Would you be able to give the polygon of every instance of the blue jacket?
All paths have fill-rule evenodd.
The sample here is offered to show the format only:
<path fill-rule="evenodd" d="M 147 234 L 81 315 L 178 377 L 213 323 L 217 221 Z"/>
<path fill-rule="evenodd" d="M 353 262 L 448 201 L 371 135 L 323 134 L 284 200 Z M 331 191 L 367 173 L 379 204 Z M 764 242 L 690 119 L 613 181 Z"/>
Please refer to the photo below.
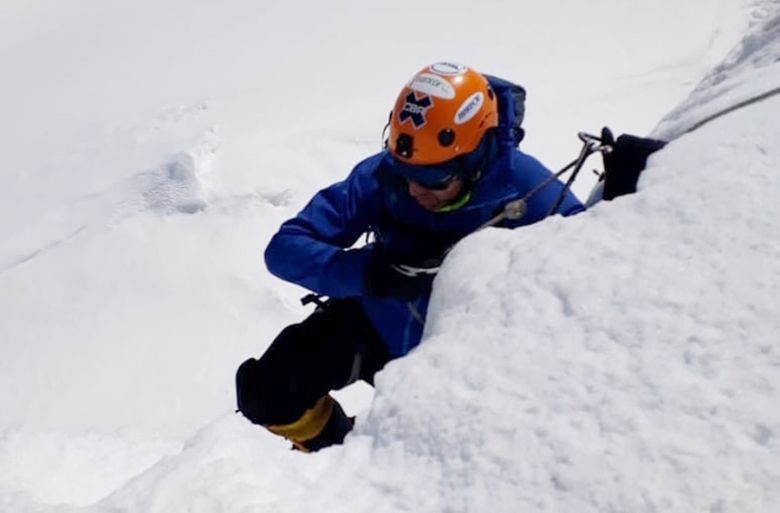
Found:
<path fill-rule="evenodd" d="M 363 296 L 363 278 L 369 254 L 378 243 L 394 262 L 419 262 L 427 257 L 436 256 L 501 212 L 507 202 L 524 196 L 536 186 L 551 176 L 551 172 L 534 158 L 514 148 L 514 142 L 508 137 L 499 138 L 497 153 L 474 184 L 469 203 L 449 213 L 436 213 L 423 209 L 407 194 L 404 186 L 395 186 L 385 171 L 389 161 L 384 151 L 359 163 L 346 179 L 318 192 L 296 217 L 285 222 L 269 243 L 265 253 L 267 268 L 276 276 L 332 298 L 359 297 L 369 318 L 384 340 L 392 357 L 402 356 L 419 344 L 429 300 L 428 294 L 410 302 L 400 298 Z M 504 222 L 503 226 L 512 228 L 537 222 L 545 217 L 564 186 L 556 180 L 528 199 L 528 211 L 520 220 Z M 568 192 L 558 212 L 568 215 L 581 211 L 584 206 Z M 354 244 L 366 233 L 375 234 L 376 242 L 353 248 Z"/>

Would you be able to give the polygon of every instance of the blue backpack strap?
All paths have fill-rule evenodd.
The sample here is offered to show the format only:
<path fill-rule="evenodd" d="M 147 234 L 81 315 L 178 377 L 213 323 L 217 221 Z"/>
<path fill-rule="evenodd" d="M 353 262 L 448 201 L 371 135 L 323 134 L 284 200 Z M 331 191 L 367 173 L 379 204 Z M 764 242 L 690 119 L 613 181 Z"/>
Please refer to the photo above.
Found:
<path fill-rule="evenodd" d="M 499 121 L 499 131 L 501 137 L 513 142 L 513 146 L 517 146 L 523 140 L 525 132 L 522 126 L 525 110 L 526 90 L 521 86 L 504 79 L 495 76 L 484 74 L 485 77 L 496 94 L 498 99 Z"/>

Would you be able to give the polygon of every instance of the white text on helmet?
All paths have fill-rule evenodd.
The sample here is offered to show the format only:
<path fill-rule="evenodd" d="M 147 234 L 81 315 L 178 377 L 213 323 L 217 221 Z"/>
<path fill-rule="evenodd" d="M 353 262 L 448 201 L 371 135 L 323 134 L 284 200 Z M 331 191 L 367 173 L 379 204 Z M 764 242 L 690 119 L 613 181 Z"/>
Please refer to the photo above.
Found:
<path fill-rule="evenodd" d="M 455 116 L 454 122 L 459 125 L 465 123 L 474 117 L 478 112 L 484 101 L 484 97 L 483 93 L 478 91 L 465 100 L 457 112 Z"/>

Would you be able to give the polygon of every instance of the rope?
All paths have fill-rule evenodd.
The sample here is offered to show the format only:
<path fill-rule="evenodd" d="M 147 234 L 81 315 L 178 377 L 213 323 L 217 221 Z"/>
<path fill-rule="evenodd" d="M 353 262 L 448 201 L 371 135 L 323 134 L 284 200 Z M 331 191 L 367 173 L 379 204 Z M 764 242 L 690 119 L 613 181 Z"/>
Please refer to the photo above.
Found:
<path fill-rule="evenodd" d="M 739 103 L 716 113 L 698 122 L 681 134 L 682 135 L 686 135 L 723 116 L 753 104 L 758 103 L 776 95 L 780 94 L 780 87 L 775 88 L 762 94 Z"/>

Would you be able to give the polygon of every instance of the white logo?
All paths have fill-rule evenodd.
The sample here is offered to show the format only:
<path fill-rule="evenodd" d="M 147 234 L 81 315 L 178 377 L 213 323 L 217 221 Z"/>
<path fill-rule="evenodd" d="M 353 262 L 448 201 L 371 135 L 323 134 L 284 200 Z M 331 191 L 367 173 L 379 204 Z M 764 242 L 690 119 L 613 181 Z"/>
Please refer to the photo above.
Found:
<path fill-rule="evenodd" d="M 467 98 L 462 104 L 456 113 L 454 120 L 455 124 L 460 125 L 465 123 L 472 119 L 478 113 L 484 102 L 484 96 L 482 92 L 476 92 Z"/>
<path fill-rule="evenodd" d="M 460 64 L 445 62 L 439 62 L 430 66 L 430 70 L 441 75 L 450 76 L 456 76 L 462 74 L 467 70 L 466 66 Z"/>
<path fill-rule="evenodd" d="M 455 98 L 455 91 L 452 85 L 445 80 L 435 75 L 428 73 L 421 73 L 413 78 L 409 86 L 411 89 L 427 95 L 449 100 Z"/>

